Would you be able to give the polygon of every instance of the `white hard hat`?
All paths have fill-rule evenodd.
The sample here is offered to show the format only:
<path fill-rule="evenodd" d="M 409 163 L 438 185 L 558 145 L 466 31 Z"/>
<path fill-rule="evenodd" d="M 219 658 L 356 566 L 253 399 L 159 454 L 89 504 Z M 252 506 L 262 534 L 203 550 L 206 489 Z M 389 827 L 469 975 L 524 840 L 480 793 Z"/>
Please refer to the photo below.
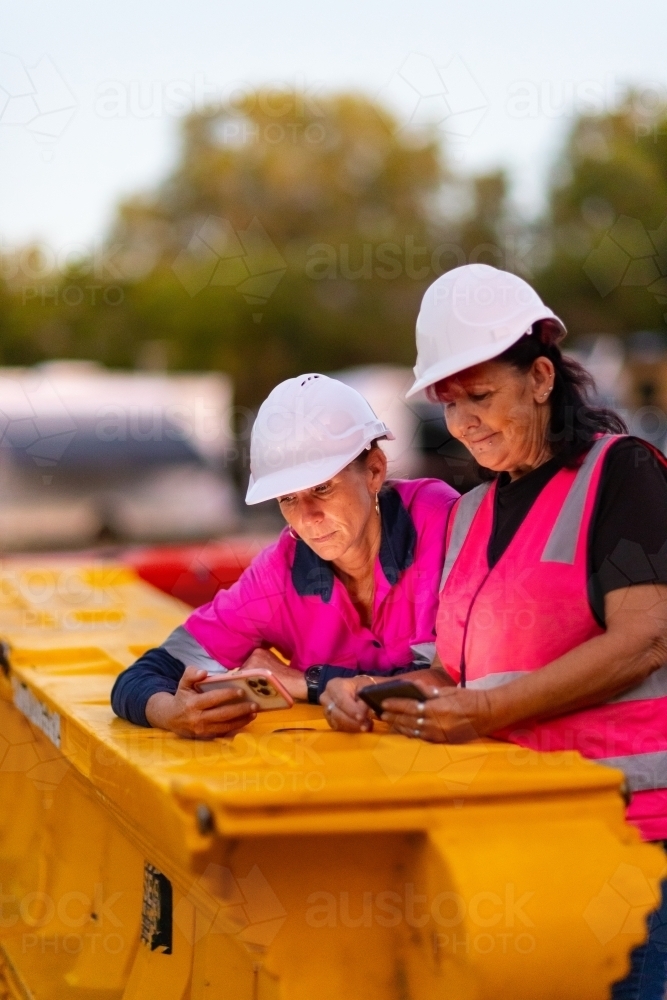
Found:
<path fill-rule="evenodd" d="M 411 396 L 444 378 L 499 355 L 531 330 L 533 324 L 539 320 L 550 319 L 560 326 L 564 335 L 566 331 L 564 324 L 543 302 L 531 286 L 520 277 L 485 264 L 469 264 L 450 270 L 431 284 L 423 297 L 416 328 L 417 360 L 414 370 L 416 381 L 405 396 Z"/>
<path fill-rule="evenodd" d="M 251 473 L 246 499 L 246 504 L 253 504 L 314 487 L 334 477 L 377 438 L 395 439 L 387 427 L 376 415 L 364 397 L 354 389 L 335 379 L 319 374 L 306 374 L 282 382 L 271 392 L 260 408 L 251 435 L 250 460 Z"/>

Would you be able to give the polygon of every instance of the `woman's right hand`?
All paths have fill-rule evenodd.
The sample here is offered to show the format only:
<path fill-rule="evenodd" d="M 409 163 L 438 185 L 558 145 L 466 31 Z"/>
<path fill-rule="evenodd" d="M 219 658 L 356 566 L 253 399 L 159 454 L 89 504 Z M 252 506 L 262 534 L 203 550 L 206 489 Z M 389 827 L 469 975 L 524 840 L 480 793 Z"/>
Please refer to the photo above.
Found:
<path fill-rule="evenodd" d="M 371 709 L 355 694 L 359 689 L 374 681 L 367 676 L 360 675 L 352 678 L 335 678 L 329 681 L 320 699 L 320 703 L 324 706 L 325 716 L 331 728 L 338 731 L 353 732 L 370 732 L 373 727 L 373 718 Z"/>
<path fill-rule="evenodd" d="M 158 692 L 149 698 L 145 710 L 147 719 L 151 726 L 164 729 L 186 738 L 211 739 L 233 733 L 255 719 L 258 708 L 256 704 L 245 700 L 245 693 L 239 688 L 230 688 L 200 693 L 195 686 L 207 676 L 207 671 L 193 666 L 187 666 L 182 676 L 176 693 Z"/>

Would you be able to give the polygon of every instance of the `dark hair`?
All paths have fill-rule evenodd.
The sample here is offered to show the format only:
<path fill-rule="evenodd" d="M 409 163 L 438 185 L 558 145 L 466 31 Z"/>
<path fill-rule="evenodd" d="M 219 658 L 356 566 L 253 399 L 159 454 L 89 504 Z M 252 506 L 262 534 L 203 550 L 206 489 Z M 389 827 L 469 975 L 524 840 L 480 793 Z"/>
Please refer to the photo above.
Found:
<path fill-rule="evenodd" d="M 562 354 L 558 344 L 563 334 L 557 324 L 548 319 L 534 323 L 531 333 L 525 334 L 513 345 L 493 360 L 511 365 L 519 371 L 527 373 L 538 357 L 545 357 L 552 361 L 555 371 L 553 390 L 549 400 L 550 412 L 548 438 L 553 454 L 563 456 L 565 467 L 576 467 L 591 445 L 597 435 L 627 433 L 627 428 L 621 417 L 613 410 L 593 405 L 590 401 L 590 394 L 595 388 L 594 378 L 579 362 Z M 431 398 L 439 400 L 446 379 L 432 386 Z"/>
<path fill-rule="evenodd" d="M 370 442 L 350 464 L 351 465 L 365 466 L 367 458 L 373 450 L 378 449 L 380 447 L 379 443 L 382 438 L 377 438 Z"/>

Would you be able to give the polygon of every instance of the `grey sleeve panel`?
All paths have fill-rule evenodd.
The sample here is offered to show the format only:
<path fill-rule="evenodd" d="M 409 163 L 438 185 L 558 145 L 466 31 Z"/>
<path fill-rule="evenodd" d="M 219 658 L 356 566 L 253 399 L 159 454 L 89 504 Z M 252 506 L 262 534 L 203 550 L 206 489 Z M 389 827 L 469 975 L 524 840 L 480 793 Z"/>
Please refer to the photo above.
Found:
<path fill-rule="evenodd" d="M 228 670 L 212 657 L 197 640 L 193 638 L 183 626 L 178 626 L 160 646 L 174 657 L 182 662 L 187 666 L 191 665 L 211 671 L 224 671 Z"/>
<path fill-rule="evenodd" d="M 599 455 L 609 441 L 610 435 L 605 435 L 596 441 L 589 451 L 575 478 L 552 530 L 541 558 L 541 562 L 554 562 L 572 565 L 575 560 L 577 543 L 582 522 L 586 500 L 591 480 Z"/>
<path fill-rule="evenodd" d="M 435 656 L 436 650 L 435 642 L 431 642 L 427 643 L 412 644 L 410 648 L 413 654 L 415 663 L 423 663 L 425 667 L 430 667 Z"/>
<path fill-rule="evenodd" d="M 491 486 L 492 482 L 486 482 L 466 493 L 459 500 L 449 544 L 446 555 L 440 586 L 441 591 L 447 580 L 464 543 L 473 520 L 483 500 Z"/>

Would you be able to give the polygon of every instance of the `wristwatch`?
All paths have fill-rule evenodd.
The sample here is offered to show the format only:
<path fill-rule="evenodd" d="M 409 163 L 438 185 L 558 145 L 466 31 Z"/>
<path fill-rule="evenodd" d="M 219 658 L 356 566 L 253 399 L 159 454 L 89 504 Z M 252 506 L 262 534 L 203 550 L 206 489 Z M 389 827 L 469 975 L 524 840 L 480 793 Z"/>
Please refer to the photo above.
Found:
<path fill-rule="evenodd" d="M 319 682 L 322 670 L 324 665 L 320 664 L 311 666 L 307 668 L 304 674 L 307 687 L 307 699 L 310 704 L 319 704 L 319 699 L 318 695 L 319 687 Z"/>

